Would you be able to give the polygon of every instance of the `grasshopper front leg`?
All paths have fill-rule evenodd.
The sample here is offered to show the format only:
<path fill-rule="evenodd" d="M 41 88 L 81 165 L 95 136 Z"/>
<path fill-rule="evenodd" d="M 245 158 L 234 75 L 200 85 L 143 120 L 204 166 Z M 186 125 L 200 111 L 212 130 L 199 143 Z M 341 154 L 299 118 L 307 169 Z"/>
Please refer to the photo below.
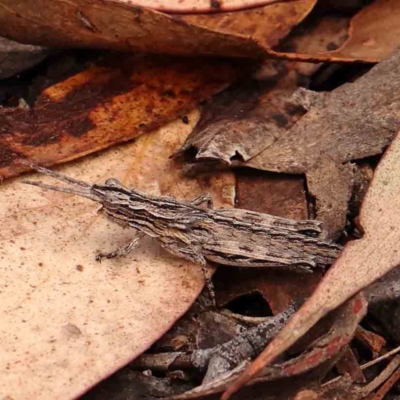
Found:
<path fill-rule="evenodd" d="M 103 253 L 103 252 L 98 253 L 95 257 L 96 261 L 100 262 L 105 258 L 109 259 L 119 257 L 125 257 L 137 246 L 144 235 L 142 234 L 138 234 L 138 235 L 131 240 L 131 241 L 121 248 L 119 248 L 111 252 L 107 252 Z"/>

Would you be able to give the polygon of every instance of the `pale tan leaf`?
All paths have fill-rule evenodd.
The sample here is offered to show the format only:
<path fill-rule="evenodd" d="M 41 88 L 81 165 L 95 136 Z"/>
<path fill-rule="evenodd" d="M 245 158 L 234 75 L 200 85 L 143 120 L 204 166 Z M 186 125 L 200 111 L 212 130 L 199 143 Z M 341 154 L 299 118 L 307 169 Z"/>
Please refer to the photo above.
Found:
<path fill-rule="evenodd" d="M 1 278 L 0 311 L 2 326 L 0 333 L 0 364 L 3 372 L 0 381 L 0 392 L 4 398 L 27 399 L 72 399 L 134 358 L 146 349 L 157 339 L 187 310 L 203 287 L 203 275 L 198 266 L 166 254 L 154 241 L 147 239 L 126 258 L 95 262 L 94 257 L 99 249 L 107 251 L 122 245 L 131 239 L 133 233 L 110 222 L 96 212 L 98 205 L 82 198 L 23 185 L 19 179 L 3 183 L 0 189 L 0 215 L 2 229 L 0 235 Z M 168 158 L 184 140 L 191 127 L 179 120 L 156 132 L 143 136 L 134 143 L 64 166 L 61 170 L 71 176 L 90 182 L 102 182 L 109 177 L 115 177 L 127 185 L 154 193 L 171 194 L 179 198 L 192 198 L 206 191 L 211 192 L 217 204 L 227 206 L 232 204 L 234 179 L 230 173 L 216 174 L 207 180 L 187 180 L 182 177 L 180 168 Z M 192 113 L 189 120 L 194 123 L 198 115 Z M 47 177 L 40 176 L 40 180 L 47 181 Z"/>
<path fill-rule="evenodd" d="M 336 263 L 332 266 L 321 282 L 312 296 L 292 318 L 285 327 L 242 376 L 223 396 L 225 400 L 242 385 L 258 373 L 263 367 L 272 363 L 279 355 L 293 344 L 301 337 L 318 321 L 324 316 L 361 290 L 381 277 L 400 264 L 400 254 L 398 245 L 400 238 L 400 182 L 398 178 L 400 167 L 400 135 L 399 133 L 386 152 L 377 169 L 363 203 L 360 214 L 360 222 L 365 232 L 363 238 L 348 243 Z M 353 307 L 362 307 L 359 303 Z"/>
<path fill-rule="evenodd" d="M 215 0 L 214 1 L 208 0 L 182 0 L 178 1 L 174 0 L 136 0 L 136 5 L 165 12 L 172 13 L 203 13 L 207 12 L 212 13 L 228 11 L 235 11 L 262 6 L 269 4 L 290 2 L 294 0 Z M 129 0 L 118 0 L 121 2 L 125 2 L 129 3 Z M 300 2 L 302 0 L 295 0 Z"/>

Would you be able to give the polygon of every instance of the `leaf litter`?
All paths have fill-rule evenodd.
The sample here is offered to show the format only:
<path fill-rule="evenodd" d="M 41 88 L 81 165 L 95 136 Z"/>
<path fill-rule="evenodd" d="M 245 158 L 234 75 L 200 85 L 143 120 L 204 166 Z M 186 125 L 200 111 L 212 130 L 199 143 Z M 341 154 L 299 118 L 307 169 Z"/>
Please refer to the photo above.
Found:
<path fill-rule="evenodd" d="M 365 192 L 379 158 L 398 130 L 397 79 L 398 51 L 369 71 L 365 66 L 344 67 L 332 62 L 378 62 L 397 47 L 398 3 L 391 0 L 377 0 L 350 17 L 348 8 L 340 15 L 312 0 L 299 0 L 232 12 L 237 5 L 226 2 L 219 11 L 198 3 L 181 2 L 178 17 L 119 2 L 97 4 L 86 2 L 64 4 L 42 5 L 42 20 L 31 14 L 33 1 L 19 11 L 18 5 L 4 1 L 0 17 L 14 24 L 2 24 L 0 30 L 9 37 L 44 46 L 102 48 L 197 55 L 202 54 L 256 58 L 268 54 L 276 60 L 241 62 L 229 60 L 177 60 L 125 55 L 106 64 L 96 63 L 85 71 L 44 90 L 31 111 L 23 98 L 18 100 L 19 109 L 0 109 L 12 124 L 2 131 L 3 148 L 11 148 L 4 176 L 17 175 L 16 161 L 27 156 L 45 164 L 61 163 L 144 134 L 135 143 L 121 146 L 64 167 L 66 172 L 89 181 L 101 181 L 113 175 L 125 183 L 152 193 L 171 193 L 179 198 L 192 198 L 203 192 L 213 191 L 214 202 L 225 207 L 234 204 L 233 173 L 219 170 L 235 167 L 237 206 L 299 220 L 315 216 L 324 221 L 326 237 L 349 241 L 337 262 L 324 277 L 322 272 L 307 275 L 255 270 L 220 269 L 215 276 L 218 310 L 208 301 L 199 306 L 208 293 L 204 292 L 181 321 L 177 322 L 196 298 L 205 280 L 198 269 L 161 252 L 152 242 L 145 242 L 131 258 L 94 265 L 93 256 L 99 248 L 112 248 L 125 242 L 128 234 L 103 221 L 89 203 L 69 197 L 18 188 L 19 177 L 1 186 L 5 260 L 4 290 L 9 306 L 5 319 L 8 349 L 14 349 L 4 378 L 0 382 L 14 398 L 19 391 L 51 398 L 75 397 L 153 345 L 131 368 L 148 369 L 142 373 L 123 370 L 115 376 L 121 386 L 109 398 L 124 390 L 127 396 L 168 396 L 185 399 L 220 393 L 236 383 L 266 342 L 256 335 L 258 352 L 236 351 L 248 333 L 269 325 L 275 333 L 267 337 L 267 353 L 279 358 L 239 393 L 237 398 L 331 398 L 335 396 L 383 398 L 388 392 L 396 393 L 395 383 L 398 378 L 398 357 L 379 367 L 373 363 L 395 354 L 398 286 L 396 270 L 385 277 L 381 276 L 396 265 L 395 193 L 393 144 L 379 165 L 365 199 Z M 239 78 L 240 82 L 204 107 L 201 119 L 191 136 L 197 135 L 204 156 L 199 162 L 185 164 L 186 178 L 180 163 L 170 159 L 193 128 L 197 115 L 186 112 Z M 88 82 L 93 88 L 86 95 L 93 105 L 85 109 L 79 101 L 70 102 L 69 93 L 83 91 Z M 309 299 L 281 330 L 293 301 Z M 27 385 L 16 385 L 22 367 L 34 376 Z M 375 281 L 365 292 L 370 307 L 362 328 L 359 324 L 367 310 L 363 294 L 354 294 Z M 146 133 L 181 115 L 183 119 L 156 133 Z M 12 150 L 22 131 L 25 139 L 21 153 Z M 97 96 L 107 87 L 122 91 L 105 98 Z M 79 137 L 85 118 L 95 123 Z M 31 144 L 43 133 L 45 141 L 35 148 Z M 16 14 L 31 18 L 32 24 L 28 27 Z M 44 115 L 57 103 L 58 111 L 48 118 Z M 305 18 L 288 40 L 280 41 Z M 139 43 L 137 34 L 144 30 L 149 34 Z M 67 20 L 68 29 L 61 29 L 60 18 Z M 138 88 L 124 84 L 128 81 L 140 82 Z M 194 145 L 179 154 L 187 158 Z M 218 67 L 218 80 L 211 79 L 213 70 Z M 70 104 L 71 118 L 62 119 Z M 264 170 L 253 174 L 242 167 Z M 300 85 L 319 91 L 296 90 Z M 93 120 L 95 108 L 103 118 Z M 242 3 L 239 7 L 253 7 L 255 3 Z M 29 354 L 19 363 L 24 348 Z M 364 366 L 375 365 L 366 375 Z M 204 14 L 184 15 L 185 10 Z M 196 369 L 193 360 L 204 360 Z M 118 97 L 118 108 L 111 106 Z M 171 5 L 160 3 L 165 10 Z"/>

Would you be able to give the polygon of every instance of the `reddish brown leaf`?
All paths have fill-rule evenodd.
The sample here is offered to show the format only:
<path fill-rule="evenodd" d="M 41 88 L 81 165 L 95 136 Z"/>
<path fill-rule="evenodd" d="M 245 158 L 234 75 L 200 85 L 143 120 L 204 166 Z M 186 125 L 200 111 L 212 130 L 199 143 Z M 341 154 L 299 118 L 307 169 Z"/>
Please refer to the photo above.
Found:
<path fill-rule="evenodd" d="M 198 103 L 226 86 L 236 77 L 240 67 L 234 64 L 215 60 L 183 60 L 157 57 L 153 58 L 123 55 L 116 58 L 114 56 L 62 82 L 48 88 L 40 95 L 33 109 L 0 109 L 0 120 L 3 132 L 0 138 L 0 175 L 4 177 L 16 176 L 21 170 L 18 159 L 27 158 L 38 164 L 52 165 L 78 158 L 118 143 L 130 140 L 192 110 Z"/>
<path fill-rule="evenodd" d="M 400 254 L 398 250 L 398 243 L 400 239 L 400 223 L 398 210 L 400 206 L 400 184 L 397 178 L 400 168 L 400 135 L 398 135 L 385 154 L 378 167 L 364 201 L 360 214 L 360 221 L 365 233 L 362 239 L 356 240 L 347 244 L 339 258 L 330 269 L 312 296 L 292 318 L 282 331 L 257 359 L 241 378 L 230 388 L 223 398 L 226 399 L 247 381 L 259 373 L 263 367 L 270 364 L 283 352 L 301 337 L 320 319 L 355 294 L 381 277 L 395 267 L 400 264 Z M 362 306 L 358 303 L 354 303 L 355 309 Z"/>

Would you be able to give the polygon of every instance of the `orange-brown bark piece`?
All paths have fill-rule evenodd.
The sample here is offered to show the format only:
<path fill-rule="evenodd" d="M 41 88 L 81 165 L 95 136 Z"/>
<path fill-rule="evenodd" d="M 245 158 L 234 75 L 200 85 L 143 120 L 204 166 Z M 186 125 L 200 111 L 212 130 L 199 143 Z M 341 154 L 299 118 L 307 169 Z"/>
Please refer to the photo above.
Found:
<path fill-rule="evenodd" d="M 212 60 L 194 60 L 153 57 L 137 57 L 129 55 L 122 55 L 115 59 L 111 58 L 43 91 L 32 109 L 10 109 L 4 108 L 0 110 L 0 121 L 2 128 L 0 139 L 0 174 L 3 178 L 17 175 L 23 167 L 17 161 L 26 158 L 37 164 L 53 165 L 81 157 L 108 147 L 114 144 L 130 140 L 184 114 L 192 109 L 200 102 L 223 88 L 235 79 L 240 68 L 231 62 Z"/>

